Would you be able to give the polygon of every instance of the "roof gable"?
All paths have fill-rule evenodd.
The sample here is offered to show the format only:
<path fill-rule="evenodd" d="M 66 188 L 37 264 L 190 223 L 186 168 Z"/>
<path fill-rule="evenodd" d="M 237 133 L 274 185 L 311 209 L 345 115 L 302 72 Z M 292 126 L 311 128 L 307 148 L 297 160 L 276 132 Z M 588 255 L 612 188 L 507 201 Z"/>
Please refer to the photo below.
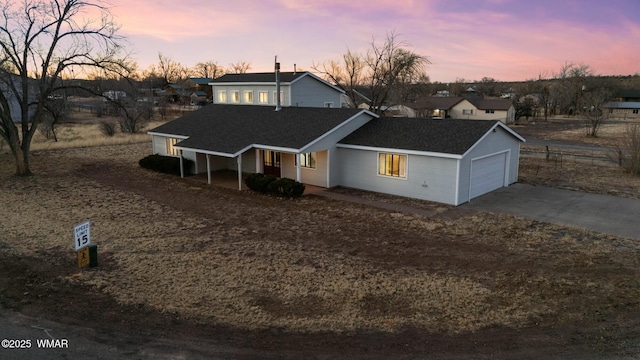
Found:
<path fill-rule="evenodd" d="M 371 120 L 365 125 L 340 141 L 339 144 L 390 149 L 400 149 L 416 151 L 463 155 L 489 132 L 497 126 L 501 126 L 519 140 L 525 140 L 498 121 L 474 120 L 458 120 L 454 119 L 442 120 L 436 120 L 416 118 L 380 118 Z"/>

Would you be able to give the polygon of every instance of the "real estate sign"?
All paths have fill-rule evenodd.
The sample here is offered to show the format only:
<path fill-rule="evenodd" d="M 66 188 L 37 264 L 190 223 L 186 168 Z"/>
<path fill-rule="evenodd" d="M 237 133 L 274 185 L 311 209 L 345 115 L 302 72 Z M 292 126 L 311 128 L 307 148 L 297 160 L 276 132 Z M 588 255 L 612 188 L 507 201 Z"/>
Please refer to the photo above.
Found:
<path fill-rule="evenodd" d="M 87 221 L 83 223 L 75 226 L 74 230 L 75 250 L 77 251 L 84 247 L 88 246 L 91 243 L 90 238 L 90 223 L 91 222 Z"/>

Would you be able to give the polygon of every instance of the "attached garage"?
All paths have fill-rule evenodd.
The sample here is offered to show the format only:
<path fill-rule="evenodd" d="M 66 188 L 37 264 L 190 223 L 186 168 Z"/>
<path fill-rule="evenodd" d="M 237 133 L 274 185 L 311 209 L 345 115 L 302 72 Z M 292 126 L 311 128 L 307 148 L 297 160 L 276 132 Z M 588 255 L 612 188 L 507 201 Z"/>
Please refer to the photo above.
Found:
<path fill-rule="evenodd" d="M 520 143 L 526 141 L 507 126 L 498 121 L 464 120 L 434 120 L 410 118 L 381 118 L 374 119 L 338 143 L 340 185 L 348 187 L 421 199 L 455 205 L 459 205 L 479 196 L 516 182 L 518 167 Z M 406 168 L 393 173 L 381 171 L 380 155 L 396 157 L 407 160 L 398 162 L 398 166 L 405 164 Z"/>
<path fill-rule="evenodd" d="M 508 185 L 507 168 L 507 152 L 504 152 L 496 154 L 475 159 L 472 159 L 471 164 L 470 195 L 470 199 L 472 199 L 497 189 Z"/>

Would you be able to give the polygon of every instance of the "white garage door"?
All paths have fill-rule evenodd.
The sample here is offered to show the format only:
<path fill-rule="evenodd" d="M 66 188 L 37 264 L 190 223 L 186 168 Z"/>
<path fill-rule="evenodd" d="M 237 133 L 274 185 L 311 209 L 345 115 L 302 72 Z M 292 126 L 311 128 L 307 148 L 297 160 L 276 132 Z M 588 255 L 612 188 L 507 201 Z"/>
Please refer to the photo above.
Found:
<path fill-rule="evenodd" d="M 471 161 L 471 167 L 470 198 L 474 198 L 504 186 L 506 166 L 506 159 L 507 153 L 502 153 Z"/>

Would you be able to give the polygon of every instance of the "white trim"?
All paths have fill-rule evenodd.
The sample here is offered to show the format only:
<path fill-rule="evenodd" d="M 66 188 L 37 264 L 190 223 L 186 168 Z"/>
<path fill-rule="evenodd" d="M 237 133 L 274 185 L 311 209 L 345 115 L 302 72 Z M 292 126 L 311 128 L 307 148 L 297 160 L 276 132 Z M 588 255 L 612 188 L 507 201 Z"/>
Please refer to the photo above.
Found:
<path fill-rule="evenodd" d="M 380 116 L 368 110 L 362 110 L 344 121 L 336 126 L 332 129 L 326 132 L 309 143 L 304 146 L 300 148 L 300 152 L 309 152 L 304 150 L 308 148 L 319 142 L 350 122 L 352 121 L 361 115 L 366 114 L 370 115 L 375 118 L 379 118 Z M 366 121 L 370 121 L 370 119 Z"/>
<path fill-rule="evenodd" d="M 516 133 L 503 123 L 501 121 L 497 121 L 487 132 L 468 149 L 462 156 L 463 157 L 467 156 L 467 155 L 475 149 L 485 138 L 489 136 L 489 134 L 493 133 L 496 128 L 500 127 L 505 130 L 512 135 L 517 139 L 523 142 L 526 142 L 526 140 Z"/>
<path fill-rule="evenodd" d="M 384 152 L 404 153 L 410 155 L 415 155 L 436 157 L 454 159 L 462 159 L 464 155 L 449 154 L 445 153 L 431 152 L 412 150 L 392 148 L 386 148 L 365 146 L 359 145 L 341 144 L 337 144 L 336 147 L 350 149 L 371 151 Z"/>
<path fill-rule="evenodd" d="M 214 86 L 251 86 L 262 85 L 260 86 L 269 85 L 274 85 L 274 87 L 276 83 L 275 80 L 275 73 L 274 75 L 274 79 L 273 81 L 261 82 L 244 82 L 240 81 L 234 82 L 215 82 L 209 83 L 209 85 Z M 281 86 L 290 86 L 291 82 L 280 82 Z"/>
<path fill-rule="evenodd" d="M 502 187 L 505 187 L 509 185 L 509 169 L 511 154 L 511 149 L 507 149 L 505 150 L 499 151 L 489 154 L 487 154 L 470 159 L 469 168 L 468 198 L 468 202 L 472 201 L 471 200 L 471 192 L 473 173 L 473 162 L 479 160 L 501 154 L 506 154 L 504 161 L 505 161 L 505 165 L 504 170 Z"/>
<path fill-rule="evenodd" d="M 290 84 L 293 84 L 306 76 L 309 76 L 318 81 L 338 91 L 343 94 L 347 93 L 342 89 L 332 84 L 317 76 L 312 73 L 308 72 L 307 72 L 301 76 L 297 77 L 297 78 L 290 82 Z"/>
<path fill-rule="evenodd" d="M 457 160 L 456 173 L 456 179 L 455 192 L 454 205 L 458 206 L 460 204 L 459 202 L 460 192 L 459 194 L 460 188 L 460 182 L 461 162 L 463 162 L 459 159 Z"/>
<path fill-rule="evenodd" d="M 189 138 L 189 136 L 177 135 L 173 134 L 169 134 L 154 132 L 148 131 L 150 132 L 147 132 L 148 135 L 165 137 L 172 138 L 176 138 L 180 139 L 185 140 Z"/>

